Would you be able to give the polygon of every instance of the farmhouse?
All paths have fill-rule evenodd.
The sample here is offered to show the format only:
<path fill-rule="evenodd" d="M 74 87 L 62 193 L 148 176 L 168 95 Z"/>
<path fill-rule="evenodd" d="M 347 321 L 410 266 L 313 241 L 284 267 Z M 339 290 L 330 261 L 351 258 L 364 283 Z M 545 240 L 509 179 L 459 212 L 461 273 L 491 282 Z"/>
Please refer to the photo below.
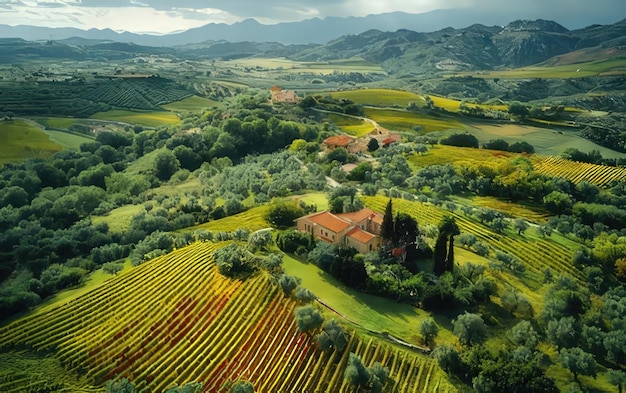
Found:
<path fill-rule="evenodd" d="M 318 212 L 301 217 L 295 221 L 298 230 L 304 232 L 312 234 L 315 238 L 323 240 L 330 243 L 353 247 L 360 253 L 365 253 L 379 249 L 381 245 L 380 233 L 383 217 L 382 215 L 370 209 L 366 208 L 355 212 L 350 213 L 334 214 L 328 211 Z"/>
<path fill-rule="evenodd" d="M 325 139 L 322 143 L 328 150 L 333 150 L 341 147 L 346 148 L 350 145 L 355 142 L 355 138 L 345 135 L 335 135 L 337 136 L 332 136 Z"/>
<path fill-rule="evenodd" d="M 271 100 L 273 104 L 280 103 L 296 103 L 300 102 L 301 98 L 300 98 L 295 91 L 289 90 L 283 90 L 279 87 L 275 85 L 271 90 Z"/>

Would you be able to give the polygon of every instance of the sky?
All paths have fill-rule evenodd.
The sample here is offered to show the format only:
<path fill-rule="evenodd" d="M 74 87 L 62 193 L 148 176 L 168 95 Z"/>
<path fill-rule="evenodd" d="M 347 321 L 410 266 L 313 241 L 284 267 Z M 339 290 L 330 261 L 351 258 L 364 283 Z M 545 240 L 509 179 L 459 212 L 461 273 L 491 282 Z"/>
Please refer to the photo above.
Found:
<path fill-rule="evenodd" d="M 535 19 L 539 18 L 555 20 L 570 29 L 579 28 L 592 24 L 610 24 L 626 18 L 626 8 L 623 0 L 595 0 L 591 2 L 583 0 L 362 0 L 0 0 L 0 24 L 54 27 L 74 27 L 86 30 L 92 28 L 140 33 L 163 34 L 182 31 L 210 23 L 224 23 L 231 24 L 251 17 L 264 24 L 271 24 L 332 16 L 346 17 L 402 11 L 408 13 L 422 13 L 440 9 L 466 9 L 474 14 L 496 15 L 503 20 L 503 24 L 516 19 Z M 477 22 L 469 19 L 467 25 Z"/>

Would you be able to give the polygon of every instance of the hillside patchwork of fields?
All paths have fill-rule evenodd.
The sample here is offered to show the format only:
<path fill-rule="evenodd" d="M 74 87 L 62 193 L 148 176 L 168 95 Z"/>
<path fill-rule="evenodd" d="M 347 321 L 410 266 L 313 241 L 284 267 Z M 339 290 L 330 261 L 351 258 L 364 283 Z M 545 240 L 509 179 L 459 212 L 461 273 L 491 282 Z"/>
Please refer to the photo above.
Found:
<path fill-rule="evenodd" d="M 24 347 L 38 356 L 58 359 L 69 375 L 79 375 L 84 388 L 101 385 L 108 379 L 125 377 L 135 382 L 140 391 L 152 392 L 193 381 L 204 382 L 204 391 L 215 392 L 226 382 L 241 378 L 252 382 L 258 391 L 350 391 L 343 373 L 350 351 L 356 353 L 366 366 L 379 362 L 390 369 L 389 389 L 399 392 L 428 391 L 436 387 L 440 392 L 455 391 L 432 359 L 370 339 L 364 340 L 351 333 L 347 350 L 342 353 L 319 351 L 309 335 L 298 332 L 293 314 L 297 304 L 286 298 L 266 274 L 258 274 L 243 281 L 227 279 L 218 273 L 212 257 L 213 251 L 221 245 L 210 243 L 195 243 L 165 256 L 151 261 L 109 281 L 92 291 L 67 303 L 35 312 L 0 329 L 0 349 L 5 355 Z M 0 381 L 0 390 L 8 392 L 22 391 L 24 385 L 29 392 L 51 385 L 63 389 L 72 388 L 72 376 L 40 374 L 38 378 L 15 370 L 5 370 Z"/>

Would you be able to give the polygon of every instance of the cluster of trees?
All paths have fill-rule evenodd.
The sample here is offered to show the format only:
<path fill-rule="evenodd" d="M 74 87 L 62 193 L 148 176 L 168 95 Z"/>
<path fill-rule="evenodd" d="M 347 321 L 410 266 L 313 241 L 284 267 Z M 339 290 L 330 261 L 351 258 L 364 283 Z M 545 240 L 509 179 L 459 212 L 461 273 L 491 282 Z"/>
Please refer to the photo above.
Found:
<path fill-rule="evenodd" d="M 167 232 L 243 211 L 245 199 L 252 193 L 258 203 L 306 189 L 319 190 L 326 184 L 321 166 L 312 163 L 305 166 L 291 154 L 263 155 L 243 160 L 248 154 L 267 153 L 287 147 L 297 138 L 305 144 L 318 138 L 318 126 L 310 120 L 302 123 L 304 112 L 298 108 L 276 110 L 268 104 L 267 93 L 239 95 L 225 110 L 213 108 L 197 114 L 185 115 L 181 124 L 150 129 L 139 127 L 98 131 L 93 142 L 83 143 L 78 151 L 61 151 L 48 160 L 34 159 L 19 163 L 7 163 L 0 170 L 0 318 L 38 303 L 40 299 L 64 287 L 79 282 L 86 273 L 106 263 L 108 271 L 118 271 L 121 265 L 117 261 L 130 256 L 135 264 L 170 250 L 186 238 Z M 91 218 L 127 204 L 144 205 L 144 209 L 123 232 L 111 232 L 106 224 L 93 224 Z M 204 186 L 203 195 L 193 194 L 185 198 L 156 195 L 149 191 L 167 181 L 182 182 L 191 176 L 199 176 Z M 137 166 L 132 164 L 140 158 L 143 163 Z M 223 204 L 215 203 L 219 196 L 224 200 Z M 242 166 L 232 165 L 242 160 Z M 54 265 L 48 274 L 42 274 Z"/>

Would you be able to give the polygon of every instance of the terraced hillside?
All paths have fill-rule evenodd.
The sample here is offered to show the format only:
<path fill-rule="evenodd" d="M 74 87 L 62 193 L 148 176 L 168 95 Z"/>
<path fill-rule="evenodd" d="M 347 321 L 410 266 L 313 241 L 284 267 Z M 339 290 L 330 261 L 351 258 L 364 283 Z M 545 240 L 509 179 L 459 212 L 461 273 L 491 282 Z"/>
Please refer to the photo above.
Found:
<path fill-rule="evenodd" d="M 352 332 L 346 352 L 321 352 L 310 335 L 298 332 L 293 314 L 297 304 L 283 295 L 267 274 L 257 274 L 244 281 L 228 279 L 218 273 L 212 254 L 217 246 L 213 243 L 196 243 L 154 260 L 150 261 L 80 297 L 65 304 L 39 310 L 0 329 L 0 357 L 25 349 L 42 357 L 58 359 L 68 373 L 79 377 L 84 385 L 80 390 L 97 390 L 107 379 L 127 377 L 143 392 L 159 392 L 177 384 L 181 385 L 191 381 L 204 382 L 204 391 L 215 392 L 227 381 L 241 379 L 251 381 L 258 392 L 347 392 L 355 390 L 344 381 L 343 373 L 351 351 L 359 356 L 367 367 L 378 361 L 390 369 L 390 379 L 386 386 L 393 392 L 427 392 L 438 386 L 439 391 L 455 391 L 433 359 L 371 339 L 365 341 Z M 65 383 L 61 376 L 49 375 L 34 376 L 25 371 L 9 370 L 0 375 L 0 392 L 40 391 L 48 386 L 69 390 L 78 388 Z"/>

